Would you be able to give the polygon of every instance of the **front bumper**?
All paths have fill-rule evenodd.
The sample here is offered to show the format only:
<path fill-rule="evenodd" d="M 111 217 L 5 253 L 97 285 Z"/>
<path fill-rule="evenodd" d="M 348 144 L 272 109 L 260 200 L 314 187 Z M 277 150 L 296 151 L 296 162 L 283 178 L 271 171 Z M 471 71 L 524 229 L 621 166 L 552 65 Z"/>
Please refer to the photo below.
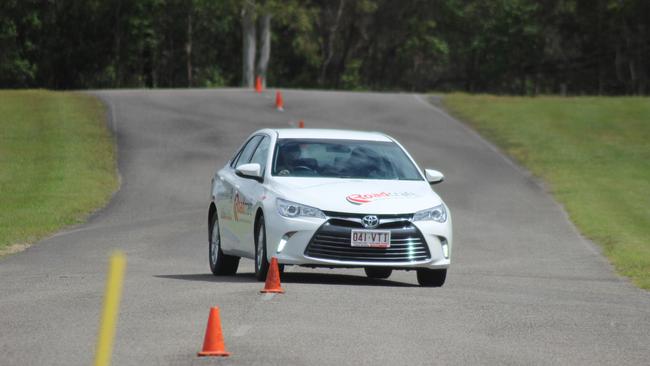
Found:
<path fill-rule="evenodd" d="M 349 244 L 349 232 L 356 224 L 342 221 L 332 217 L 327 219 L 305 218 L 286 218 L 279 215 L 268 215 L 267 220 L 267 246 L 269 259 L 274 255 L 281 264 L 332 267 L 369 267 L 373 266 L 408 269 L 417 268 L 429 268 L 434 269 L 447 268 L 450 264 L 452 242 L 451 217 L 444 224 L 431 221 L 408 221 L 396 222 L 377 229 L 391 230 L 391 248 L 386 249 L 376 248 L 352 248 Z"/>

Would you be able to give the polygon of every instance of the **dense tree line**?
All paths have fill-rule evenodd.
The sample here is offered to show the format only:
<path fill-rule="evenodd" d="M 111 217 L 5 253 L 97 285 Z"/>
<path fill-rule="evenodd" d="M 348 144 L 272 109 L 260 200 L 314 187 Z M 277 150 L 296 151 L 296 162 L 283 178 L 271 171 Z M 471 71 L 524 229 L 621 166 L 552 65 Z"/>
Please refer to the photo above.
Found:
<path fill-rule="evenodd" d="M 395 90 L 457 90 L 519 94 L 556 93 L 583 94 L 647 94 L 650 68 L 650 0 L 244 0 L 1 0 L 0 5 L 0 87 L 43 87 L 57 89 L 131 87 L 197 87 L 250 85 L 254 74 L 263 74 L 271 85 L 290 87 Z"/>

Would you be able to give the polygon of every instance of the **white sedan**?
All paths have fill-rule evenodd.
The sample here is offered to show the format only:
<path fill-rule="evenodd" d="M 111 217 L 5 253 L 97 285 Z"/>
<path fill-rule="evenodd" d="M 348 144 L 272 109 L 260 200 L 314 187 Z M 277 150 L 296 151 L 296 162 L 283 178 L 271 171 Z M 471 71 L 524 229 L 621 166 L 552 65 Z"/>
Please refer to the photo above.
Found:
<path fill-rule="evenodd" d="M 216 275 L 231 275 L 236 273 L 241 257 L 255 259 L 255 275 L 260 281 L 265 279 L 271 257 L 276 257 L 281 265 L 298 265 L 312 267 L 361 267 L 370 278 L 388 278 L 393 270 L 416 270 L 419 284 L 425 286 L 443 286 L 449 266 L 452 246 L 452 223 L 449 209 L 430 186 L 443 180 L 441 172 L 428 169 L 421 171 L 413 159 L 396 140 L 382 133 L 317 129 L 263 129 L 252 134 L 224 167 L 213 176 L 209 214 L 209 259 L 211 271 Z"/>

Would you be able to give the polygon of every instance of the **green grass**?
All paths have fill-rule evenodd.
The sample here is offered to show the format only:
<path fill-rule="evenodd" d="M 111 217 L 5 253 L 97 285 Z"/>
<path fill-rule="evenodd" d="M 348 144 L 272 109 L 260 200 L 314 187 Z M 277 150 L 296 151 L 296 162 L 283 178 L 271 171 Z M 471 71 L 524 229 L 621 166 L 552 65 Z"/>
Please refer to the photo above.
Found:
<path fill-rule="evenodd" d="M 32 243 L 68 225 L 82 222 L 89 214 L 106 203 L 118 185 L 113 140 L 105 124 L 105 109 L 99 100 L 89 95 L 38 90 L 22 91 L 0 91 L 0 253 L 11 251 L 11 247 Z"/>
<path fill-rule="evenodd" d="M 604 252 L 620 273 L 631 278 L 641 288 L 650 289 L 650 98 L 632 97 L 501 97 L 482 95 L 451 94 L 444 98 L 444 104 L 453 114 L 466 121 L 484 136 L 494 142 L 545 182 L 558 201 L 564 205 L 572 220 L 584 235 L 601 245 Z"/>

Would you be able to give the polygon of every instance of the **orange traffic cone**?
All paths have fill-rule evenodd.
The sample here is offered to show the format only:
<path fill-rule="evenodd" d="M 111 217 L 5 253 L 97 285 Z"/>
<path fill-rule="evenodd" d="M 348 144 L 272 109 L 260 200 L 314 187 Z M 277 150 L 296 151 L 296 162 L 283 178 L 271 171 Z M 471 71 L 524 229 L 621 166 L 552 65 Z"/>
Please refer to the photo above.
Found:
<path fill-rule="evenodd" d="M 271 263 L 270 263 L 268 271 L 264 289 L 259 292 L 263 293 L 284 293 L 284 291 L 281 287 L 279 269 L 278 263 L 276 257 L 272 257 Z"/>
<path fill-rule="evenodd" d="M 284 110 L 283 105 L 283 97 L 281 91 L 277 91 L 276 94 L 276 107 L 278 111 L 282 111 Z"/>
<path fill-rule="evenodd" d="M 255 91 L 258 93 L 261 93 L 263 88 L 262 87 L 262 78 L 259 76 L 257 76 L 256 79 L 255 87 Z"/>
<path fill-rule="evenodd" d="M 304 120 L 300 120 L 298 124 L 298 128 L 304 128 L 305 126 Z"/>
<path fill-rule="evenodd" d="M 226 357 L 230 355 L 230 353 L 226 351 L 223 338 L 218 307 L 211 307 L 205 335 L 203 347 L 201 352 L 198 352 L 198 356 L 219 356 Z"/>

